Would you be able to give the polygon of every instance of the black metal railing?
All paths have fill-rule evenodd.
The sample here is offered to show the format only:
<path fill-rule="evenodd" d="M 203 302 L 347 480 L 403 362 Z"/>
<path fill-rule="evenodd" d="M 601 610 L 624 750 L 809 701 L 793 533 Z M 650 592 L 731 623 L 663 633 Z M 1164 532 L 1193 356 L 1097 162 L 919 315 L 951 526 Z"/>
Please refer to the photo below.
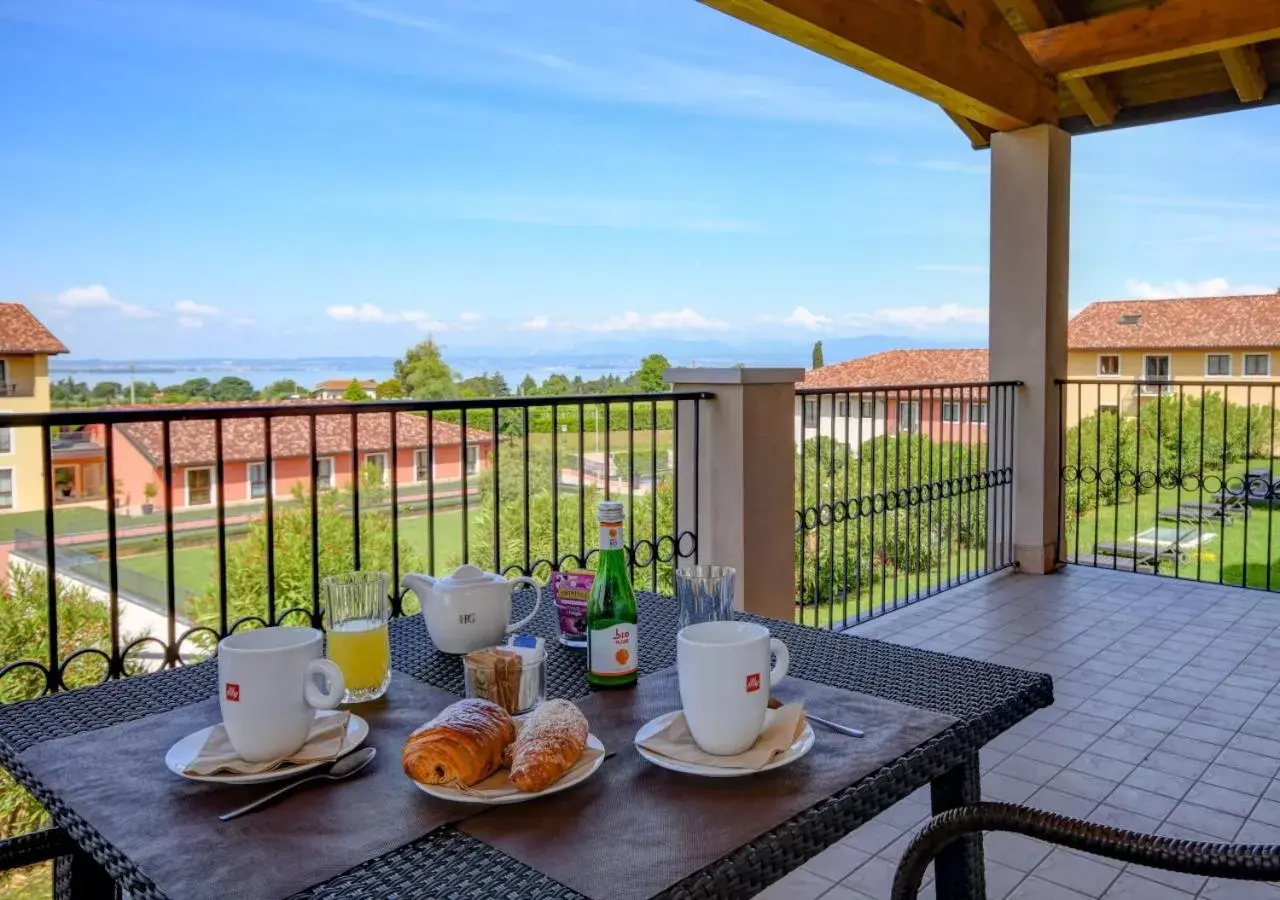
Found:
<path fill-rule="evenodd" d="M 1274 520 L 1280 513 L 1280 462 L 1277 457 L 1277 385 L 1264 378 L 1148 382 L 1101 378 L 1058 382 L 1063 415 L 1059 446 L 1062 517 L 1058 543 L 1058 561 L 1267 590 L 1280 590 L 1280 532 Z"/>
<path fill-rule="evenodd" d="M 553 570 L 591 568 L 596 555 L 595 500 L 609 496 L 627 503 L 630 563 L 636 588 L 670 591 L 676 564 L 697 558 L 697 465 L 680 473 L 676 448 L 686 440 L 697 460 L 701 403 L 711 394 L 689 392 L 436 401 L 292 402 L 275 405 L 196 405 L 0 415 L 0 427 L 39 432 L 44 473 L 20 473 L 19 493 L 42 491 L 41 512 L 19 513 L 26 536 L 0 530 L 0 553 L 9 556 L 9 573 L 0 572 L 0 604 L 39 620 L 28 645 L 0 660 L 0 703 L 177 664 L 210 656 L 219 638 L 241 627 L 284 623 L 321 624 L 320 580 L 326 575 L 359 568 L 387 571 L 394 615 L 416 612 L 416 598 L 398 587 L 407 571 L 440 572 L 467 561 L 506 575 L 523 574 L 545 581 Z M 103 426 L 105 501 L 100 509 L 54 509 L 54 429 L 69 430 L 95 424 Z M 134 593 L 143 584 L 155 628 L 132 631 Z M 591 477 L 587 438 L 619 477 Z M 58 536 L 77 532 L 74 547 Z"/>
<path fill-rule="evenodd" d="M 796 519 L 795 531 L 797 622 L 834 629 L 854 624 L 1013 564 L 1012 527 L 1013 432 L 1017 381 L 865 388 L 797 390 Z"/>

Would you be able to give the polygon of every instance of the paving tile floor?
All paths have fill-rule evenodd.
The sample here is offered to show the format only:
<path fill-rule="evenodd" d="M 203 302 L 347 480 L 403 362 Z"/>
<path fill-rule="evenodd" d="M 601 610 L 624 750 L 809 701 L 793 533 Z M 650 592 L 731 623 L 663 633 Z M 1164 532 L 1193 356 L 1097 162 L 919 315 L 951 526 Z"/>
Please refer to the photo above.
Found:
<path fill-rule="evenodd" d="M 1280 596 L 1263 592 L 1074 566 L 1052 576 L 996 575 L 962 586 L 850 629 L 851 633 L 1049 673 L 1055 680 L 1055 702 L 993 741 L 981 754 L 984 799 L 1021 803 L 1123 827 L 1198 840 L 1280 843 Z M 985 841 L 989 900 L 1192 900 L 1280 900 L 1280 885 L 1191 877 L 1114 863 L 1011 834 L 988 834 Z M 853 832 L 800 869 L 757 896 L 765 900 L 886 900 L 900 853 L 928 816 L 928 790 L 917 793 Z M 920 896 L 933 898 L 932 884 Z"/>

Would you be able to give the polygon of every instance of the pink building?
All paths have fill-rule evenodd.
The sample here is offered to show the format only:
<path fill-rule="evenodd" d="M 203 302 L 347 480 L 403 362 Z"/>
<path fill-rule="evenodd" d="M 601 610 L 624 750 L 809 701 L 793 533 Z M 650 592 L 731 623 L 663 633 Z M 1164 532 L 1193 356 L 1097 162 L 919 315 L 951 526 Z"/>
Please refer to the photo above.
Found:
<path fill-rule="evenodd" d="M 395 465 L 397 483 L 401 490 L 432 478 L 436 483 L 461 481 L 464 469 L 471 476 L 489 467 L 493 443 L 491 434 L 469 427 L 464 461 L 461 426 L 436 420 L 430 440 L 425 416 L 397 412 L 396 452 L 391 460 L 390 413 L 359 413 L 357 417 L 359 465 L 379 470 L 385 483 L 390 484 L 390 466 Z M 282 415 L 272 420 L 271 441 L 272 466 L 267 465 L 263 419 L 224 419 L 222 432 L 223 488 L 227 504 L 264 499 L 269 489 L 275 498 L 289 498 L 295 486 L 309 489 L 310 446 L 309 421 L 305 416 Z M 162 426 L 158 421 L 117 425 L 114 464 L 119 506 L 137 512 L 148 501 L 159 510 L 165 504 Z M 172 482 L 167 495 L 174 509 L 212 507 L 217 503 L 215 425 L 214 421 L 180 421 L 171 423 Z M 352 417 L 348 415 L 321 415 L 316 418 L 317 485 L 323 490 L 350 486 L 353 470 Z M 149 501 L 145 493 L 148 482 L 156 484 L 156 496 Z"/>

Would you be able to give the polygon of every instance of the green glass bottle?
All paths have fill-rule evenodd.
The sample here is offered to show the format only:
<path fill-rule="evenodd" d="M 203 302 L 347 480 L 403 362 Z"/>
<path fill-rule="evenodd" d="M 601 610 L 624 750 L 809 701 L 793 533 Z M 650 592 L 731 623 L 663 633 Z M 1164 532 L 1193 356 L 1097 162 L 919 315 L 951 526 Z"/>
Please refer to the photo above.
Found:
<path fill-rule="evenodd" d="M 606 500 L 599 503 L 598 518 L 600 530 L 599 558 L 587 609 L 587 680 L 591 685 L 606 687 L 633 685 L 638 678 L 638 609 L 628 574 L 623 535 L 625 516 L 622 502 Z"/>

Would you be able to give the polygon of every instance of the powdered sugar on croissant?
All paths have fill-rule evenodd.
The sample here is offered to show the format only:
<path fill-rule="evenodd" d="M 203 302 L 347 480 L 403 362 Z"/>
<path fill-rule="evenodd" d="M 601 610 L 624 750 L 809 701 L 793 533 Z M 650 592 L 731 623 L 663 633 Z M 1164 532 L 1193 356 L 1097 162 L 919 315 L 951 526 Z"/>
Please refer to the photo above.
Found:
<path fill-rule="evenodd" d="M 510 781 L 520 791 L 530 793 L 544 790 L 560 778 L 577 762 L 586 746 L 589 728 L 586 718 L 574 704 L 566 700 L 551 700 L 541 703 L 523 723 L 517 738 L 509 750 Z"/>

